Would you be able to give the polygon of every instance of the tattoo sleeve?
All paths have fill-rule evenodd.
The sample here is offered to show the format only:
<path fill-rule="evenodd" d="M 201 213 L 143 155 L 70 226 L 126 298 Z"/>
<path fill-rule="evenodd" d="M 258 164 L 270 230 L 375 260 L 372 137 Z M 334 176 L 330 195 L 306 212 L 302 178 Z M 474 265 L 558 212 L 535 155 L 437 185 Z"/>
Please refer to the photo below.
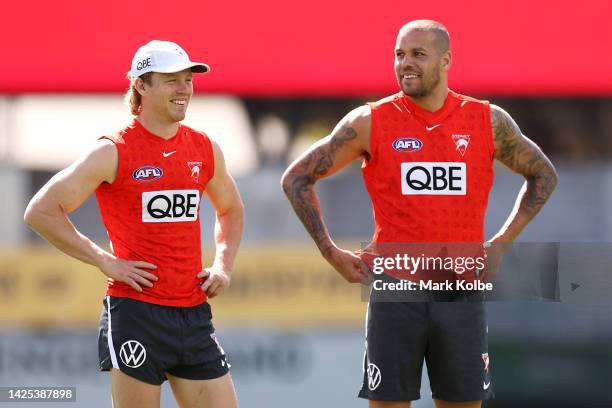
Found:
<path fill-rule="evenodd" d="M 527 224 L 540 210 L 546 202 L 556 187 L 557 177 L 555 170 L 551 162 L 535 143 L 523 135 L 515 122 L 508 113 L 495 105 L 491 105 L 491 120 L 495 149 L 494 156 L 513 171 L 524 176 L 526 181 L 518 197 L 513 212 L 498 235 L 507 235 L 510 240 L 514 239 Z"/>
<path fill-rule="evenodd" d="M 292 164 L 283 177 L 282 183 L 283 189 L 297 215 L 323 255 L 333 244 L 323 220 L 317 195 L 314 189 L 315 182 L 337 170 L 338 166 L 345 165 L 337 163 L 339 154 L 348 143 L 357 137 L 357 132 L 351 127 L 345 125 L 341 127 L 331 135 L 315 144 L 301 157 Z M 347 157 L 352 161 L 355 157 Z"/>

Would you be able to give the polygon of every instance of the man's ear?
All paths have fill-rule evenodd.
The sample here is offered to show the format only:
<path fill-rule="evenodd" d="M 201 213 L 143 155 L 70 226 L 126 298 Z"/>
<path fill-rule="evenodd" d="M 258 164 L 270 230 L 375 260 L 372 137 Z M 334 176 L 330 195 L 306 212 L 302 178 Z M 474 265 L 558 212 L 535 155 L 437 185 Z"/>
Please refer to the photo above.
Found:
<path fill-rule="evenodd" d="M 450 69 L 452 61 L 452 55 L 450 50 L 443 55 L 442 61 L 442 65 L 447 71 Z"/>
<path fill-rule="evenodd" d="M 140 93 L 138 94 L 142 95 L 144 94 L 146 90 L 145 85 L 146 85 L 144 81 L 140 78 L 137 78 L 135 81 L 135 89 Z"/>

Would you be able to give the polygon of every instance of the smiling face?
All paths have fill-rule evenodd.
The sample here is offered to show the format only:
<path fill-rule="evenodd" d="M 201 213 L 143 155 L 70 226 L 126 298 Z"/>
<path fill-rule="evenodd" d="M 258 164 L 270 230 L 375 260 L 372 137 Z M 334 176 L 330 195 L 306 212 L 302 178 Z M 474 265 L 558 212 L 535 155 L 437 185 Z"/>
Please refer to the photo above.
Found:
<path fill-rule="evenodd" d="M 424 98 L 434 93 L 441 88 L 447 88 L 447 75 L 450 65 L 451 55 L 448 46 L 448 37 L 433 30 L 420 27 L 409 23 L 400 30 L 397 38 L 395 50 L 395 61 L 394 65 L 397 78 L 400 87 L 405 94 L 416 99 Z"/>
<path fill-rule="evenodd" d="M 150 84 L 138 83 L 137 88 L 142 96 L 142 111 L 148 114 L 154 114 L 159 120 L 170 123 L 179 122 L 185 119 L 186 109 L 193 94 L 192 73 L 190 69 L 186 69 L 175 73 L 160 73 L 154 72 L 150 79 Z"/>

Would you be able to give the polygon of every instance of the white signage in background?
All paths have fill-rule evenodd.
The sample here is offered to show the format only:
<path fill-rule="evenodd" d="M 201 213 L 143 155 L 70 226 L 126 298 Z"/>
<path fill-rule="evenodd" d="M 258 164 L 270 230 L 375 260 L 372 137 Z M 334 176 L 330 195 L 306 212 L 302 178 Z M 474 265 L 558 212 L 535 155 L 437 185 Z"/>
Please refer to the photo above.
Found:
<path fill-rule="evenodd" d="M 368 404 L 356 398 L 363 378 L 363 332 L 359 330 L 340 331 L 320 329 L 288 332 L 274 329 L 260 330 L 233 330 L 221 327 L 218 332 L 224 347 L 234 380 L 240 405 L 246 407 L 286 408 L 309 408 L 313 406 L 351 407 Z M 77 402 L 69 404 L 75 408 L 105 408 L 109 406 L 110 396 L 109 373 L 99 372 L 97 366 L 97 331 L 60 331 L 50 332 L 0 331 L 0 383 L 11 385 L 75 386 L 77 393 Z M 412 404 L 416 408 L 432 407 L 432 401 L 429 397 L 429 384 L 425 374 L 422 383 L 422 399 Z M 144 361 L 142 350 L 135 344 L 131 344 L 126 356 L 134 354 L 128 362 L 135 366 Z M 177 406 L 167 382 L 163 384 L 161 406 Z"/>
<path fill-rule="evenodd" d="M 0 166 L 0 183 L 2 195 L 2 211 L 0 211 L 0 247 L 14 248 L 16 245 L 24 242 L 26 238 L 26 229 L 23 220 L 23 214 L 25 210 L 25 205 L 31 197 L 28 189 L 31 179 L 28 173 L 24 170 L 7 166 L 8 167 Z"/>
<path fill-rule="evenodd" d="M 7 123 L 11 124 L 6 138 L 0 137 L 0 149 L 6 146 L 7 154 L 14 159 L 17 165 L 30 169 L 57 171 L 69 165 L 91 146 L 98 137 L 121 130 L 130 123 L 132 117 L 120 94 L 101 96 L 68 95 L 20 96 L 8 102 L 11 118 L 1 114 L 3 104 L 0 103 L 0 136 Z M 229 96 L 200 96 L 196 95 L 191 100 L 184 123 L 188 126 L 206 133 L 219 144 L 223 151 L 228 168 L 234 177 L 245 175 L 257 168 L 257 150 L 250 120 L 244 103 L 238 98 Z"/>

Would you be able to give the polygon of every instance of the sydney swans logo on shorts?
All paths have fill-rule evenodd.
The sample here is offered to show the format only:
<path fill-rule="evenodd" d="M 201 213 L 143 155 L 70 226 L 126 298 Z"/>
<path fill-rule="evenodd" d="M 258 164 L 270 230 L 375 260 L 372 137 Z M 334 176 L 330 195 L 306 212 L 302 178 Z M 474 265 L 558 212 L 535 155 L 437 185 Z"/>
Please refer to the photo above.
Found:
<path fill-rule="evenodd" d="M 462 162 L 405 162 L 401 164 L 401 186 L 403 195 L 466 195 L 467 177 L 466 164 Z"/>
<path fill-rule="evenodd" d="M 198 210 L 200 201 L 199 190 L 164 190 L 160 191 L 142 192 L 142 223 L 175 222 L 195 222 L 198 218 Z"/>
<path fill-rule="evenodd" d="M 145 362 L 146 358 L 146 350 L 143 345 L 139 342 L 135 340 L 128 340 L 122 344 L 120 351 L 120 357 L 123 363 L 128 367 L 132 368 L 136 368 L 140 366 Z"/>
<path fill-rule="evenodd" d="M 482 356 L 483 362 L 485 367 L 484 368 L 485 372 L 488 372 L 489 370 L 489 358 L 488 351 L 487 353 L 483 353 Z"/>
<path fill-rule="evenodd" d="M 374 364 L 373 363 L 369 363 L 367 368 L 368 384 L 368 388 L 372 391 L 373 391 L 380 385 L 382 376 L 381 377 L 381 372 L 379 368 Z"/>
<path fill-rule="evenodd" d="M 132 174 L 133 178 L 137 181 L 151 181 L 156 180 L 162 177 L 163 173 L 162 169 L 158 167 L 147 165 L 148 166 L 143 166 L 136 169 Z"/>
<path fill-rule="evenodd" d="M 482 354 L 482 359 L 484 364 L 484 368 L 485 374 L 488 378 L 489 380 L 487 383 L 486 379 L 483 383 L 483 390 L 485 390 L 485 391 L 490 387 L 491 383 L 490 377 L 489 374 L 489 366 L 490 362 L 488 352 Z"/>
<path fill-rule="evenodd" d="M 411 137 L 409 138 L 399 138 L 395 140 L 392 144 L 393 149 L 399 152 L 416 152 L 420 150 L 423 146 L 423 142 L 417 138 Z"/>

